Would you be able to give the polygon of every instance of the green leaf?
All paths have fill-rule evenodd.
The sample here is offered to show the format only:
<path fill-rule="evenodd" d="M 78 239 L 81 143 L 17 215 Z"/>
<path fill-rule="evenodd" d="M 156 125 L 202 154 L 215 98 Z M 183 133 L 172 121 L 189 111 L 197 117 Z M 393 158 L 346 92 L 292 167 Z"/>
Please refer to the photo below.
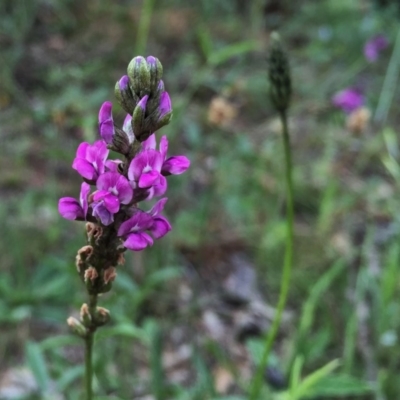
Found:
<path fill-rule="evenodd" d="M 216 66 L 223 63 L 227 61 L 233 57 L 245 54 L 249 52 L 257 50 L 259 46 L 257 41 L 243 41 L 241 42 L 235 43 L 224 47 L 221 49 L 213 52 L 208 59 L 208 63 L 213 66 Z"/>
<path fill-rule="evenodd" d="M 61 391 L 65 391 L 75 380 L 80 379 L 84 376 L 84 367 L 83 365 L 80 365 L 73 367 L 66 370 L 57 381 L 58 390 Z"/>
<path fill-rule="evenodd" d="M 96 342 L 110 337 L 115 337 L 119 336 L 133 338 L 140 340 L 145 342 L 147 340 L 147 336 L 143 330 L 137 327 L 132 324 L 126 323 L 122 323 L 118 325 L 111 327 L 103 327 L 96 335 Z"/>
<path fill-rule="evenodd" d="M 76 345 L 82 343 L 82 339 L 74 335 L 60 335 L 58 336 L 50 337 L 42 341 L 40 346 L 42 350 L 43 351 L 44 351 L 63 348 L 64 346 L 71 345 Z"/>
<path fill-rule="evenodd" d="M 31 370 L 42 393 L 46 391 L 49 385 L 50 380 L 46 364 L 41 347 L 36 343 L 30 341 L 26 344 L 25 351 L 28 366 Z"/>
<path fill-rule="evenodd" d="M 330 362 L 324 366 L 313 372 L 302 380 L 297 388 L 293 397 L 293 399 L 300 399 L 305 396 L 308 396 L 315 385 L 330 374 L 334 370 L 339 366 L 340 362 L 337 359 Z"/>
<path fill-rule="evenodd" d="M 314 385 L 308 393 L 308 397 L 318 397 L 327 396 L 332 397 L 357 396 L 366 395 L 364 394 L 372 393 L 372 388 L 368 383 L 356 378 L 349 375 L 343 374 L 339 374 L 337 375 L 327 376 L 322 379 Z"/>

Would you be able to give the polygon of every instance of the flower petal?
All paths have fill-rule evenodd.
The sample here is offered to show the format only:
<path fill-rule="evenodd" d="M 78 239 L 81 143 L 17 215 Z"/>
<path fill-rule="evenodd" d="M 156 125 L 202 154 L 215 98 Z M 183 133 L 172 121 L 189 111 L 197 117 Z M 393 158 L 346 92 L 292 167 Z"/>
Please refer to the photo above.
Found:
<path fill-rule="evenodd" d="M 80 204 L 82 208 L 85 217 L 86 217 L 88 209 L 88 196 L 90 192 L 91 188 L 91 187 L 88 183 L 84 182 L 83 182 L 81 186 L 80 197 Z"/>
<path fill-rule="evenodd" d="M 106 208 L 110 213 L 114 214 L 118 212 L 120 207 L 120 203 L 118 197 L 110 193 L 104 197 L 104 204 Z"/>
<path fill-rule="evenodd" d="M 115 133 L 114 124 L 112 114 L 112 102 L 107 101 L 102 104 L 100 109 L 98 118 L 99 122 L 99 128 L 100 134 L 102 138 L 107 144 L 111 144 Z"/>
<path fill-rule="evenodd" d="M 106 208 L 103 202 L 99 202 L 99 203 L 93 205 L 93 216 L 94 216 L 100 219 L 103 225 L 107 226 L 111 224 L 114 220 L 114 218 L 113 213 L 109 212 Z"/>
<path fill-rule="evenodd" d="M 118 236 L 124 236 L 129 233 L 141 231 L 148 229 L 152 226 L 153 222 L 153 218 L 148 214 L 142 211 L 138 210 L 132 217 L 122 223 L 118 231 Z"/>
<path fill-rule="evenodd" d="M 165 135 L 161 137 L 160 142 L 160 152 L 162 156 L 162 157 L 163 162 L 166 158 L 167 153 L 168 149 L 168 140 L 166 136 Z"/>
<path fill-rule="evenodd" d="M 147 213 L 154 217 L 160 214 L 163 210 L 168 198 L 163 198 L 159 200 L 158 200 L 154 206 Z"/>
<path fill-rule="evenodd" d="M 166 218 L 161 216 L 160 217 L 154 218 L 154 223 L 152 227 L 150 230 L 152 234 L 155 239 L 158 239 L 166 235 L 172 228 L 170 224 Z"/>
<path fill-rule="evenodd" d="M 84 214 L 82 208 L 77 200 L 73 198 L 69 197 L 64 197 L 59 200 L 58 206 L 58 210 L 62 217 L 69 220 L 75 220 L 78 218 L 84 219 Z"/>
<path fill-rule="evenodd" d="M 156 149 L 156 136 L 153 132 L 153 134 L 149 136 L 146 140 L 142 142 L 142 149 L 146 150 L 151 149 Z"/>
<path fill-rule="evenodd" d="M 86 153 L 87 149 L 90 145 L 90 144 L 86 142 L 82 142 L 78 147 L 77 149 L 76 156 L 77 158 L 81 158 L 85 159 L 86 157 Z"/>
<path fill-rule="evenodd" d="M 134 251 L 138 251 L 142 250 L 148 246 L 150 246 L 153 244 L 153 240 L 147 233 L 141 232 L 139 233 L 131 233 L 127 238 L 124 243 L 124 246 L 129 249 Z"/>
<path fill-rule="evenodd" d="M 168 113 L 172 111 L 172 107 L 170 97 L 168 93 L 169 92 L 163 92 L 160 97 L 160 101 L 159 110 L 160 114 L 159 118 L 161 118 Z"/>
<path fill-rule="evenodd" d="M 183 156 L 172 156 L 174 157 L 170 157 L 163 163 L 162 167 L 162 171 L 161 171 L 163 175 L 167 175 L 171 174 L 174 175 L 178 175 L 183 173 L 188 169 L 190 165 L 190 161 L 187 157 Z"/>
<path fill-rule="evenodd" d="M 73 162 L 72 167 L 74 169 L 83 177 L 89 180 L 94 180 L 96 179 L 98 175 L 96 170 L 91 163 L 82 158 L 75 158 Z"/>
<path fill-rule="evenodd" d="M 118 193 L 118 197 L 121 203 L 123 204 L 127 204 L 131 201 L 133 194 L 133 190 L 129 182 L 124 176 L 120 175 L 119 178 L 116 183 L 116 188 Z"/>
<path fill-rule="evenodd" d="M 153 171 L 146 173 L 145 173 L 140 176 L 138 184 L 139 188 L 146 188 L 158 183 L 159 181 L 159 177 L 160 175 L 158 171 Z"/>

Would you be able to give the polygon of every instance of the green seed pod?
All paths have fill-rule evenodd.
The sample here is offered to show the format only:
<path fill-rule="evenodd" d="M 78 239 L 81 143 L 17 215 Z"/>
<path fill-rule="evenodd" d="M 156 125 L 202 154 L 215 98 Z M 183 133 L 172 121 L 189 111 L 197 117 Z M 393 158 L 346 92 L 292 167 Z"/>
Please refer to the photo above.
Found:
<path fill-rule="evenodd" d="M 282 47 L 279 35 L 275 32 L 271 34 L 271 43 L 267 58 L 268 66 L 268 74 L 270 87 L 269 92 L 271 100 L 277 111 L 281 112 L 287 110 L 290 104 L 291 92 L 291 82 L 289 62 L 286 53 Z"/>

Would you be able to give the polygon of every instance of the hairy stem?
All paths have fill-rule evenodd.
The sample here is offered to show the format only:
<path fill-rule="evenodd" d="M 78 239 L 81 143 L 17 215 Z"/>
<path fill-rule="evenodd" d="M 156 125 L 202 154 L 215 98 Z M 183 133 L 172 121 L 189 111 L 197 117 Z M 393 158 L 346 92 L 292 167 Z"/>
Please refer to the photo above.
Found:
<path fill-rule="evenodd" d="M 93 400 L 93 390 L 92 386 L 93 376 L 93 360 L 92 360 L 94 337 L 96 326 L 93 324 L 89 329 L 88 327 L 88 332 L 85 338 L 85 378 L 86 396 L 86 400 Z M 89 302 L 89 313 L 93 322 L 95 314 L 97 302 L 97 294 L 92 294 L 94 295 L 90 295 Z"/>
<path fill-rule="evenodd" d="M 249 400 L 254 400 L 258 399 L 262 385 L 264 374 L 268 359 L 270 353 L 277 334 L 288 295 L 293 258 L 294 202 L 292 175 L 292 164 L 290 142 L 286 111 L 280 111 L 280 117 L 283 127 L 283 139 L 285 158 L 285 177 L 287 193 L 286 210 L 286 244 L 283 269 L 279 298 L 276 313 L 271 327 L 265 340 L 265 344 L 260 363 L 256 372 L 252 385 Z"/>

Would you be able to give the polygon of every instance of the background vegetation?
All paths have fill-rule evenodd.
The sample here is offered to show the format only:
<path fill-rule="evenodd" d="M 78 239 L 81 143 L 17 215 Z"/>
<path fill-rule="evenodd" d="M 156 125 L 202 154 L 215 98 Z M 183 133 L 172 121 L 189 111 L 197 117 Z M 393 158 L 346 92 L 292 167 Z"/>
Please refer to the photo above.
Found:
<path fill-rule="evenodd" d="M 174 122 L 161 131 L 169 137 L 172 154 L 185 154 L 193 161 L 190 171 L 181 177 L 171 179 L 167 212 L 174 230 L 151 249 L 131 256 L 120 271 L 112 292 L 101 299 L 101 305 L 112 310 L 112 323 L 98 333 L 95 366 L 97 399 L 243 399 L 257 362 L 263 333 L 268 329 L 278 294 L 284 243 L 284 210 L 283 159 L 279 125 L 267 97 L 266 55 L 269 33 L 276 28 L 283 37 L 291 60 L 294 94 L 290 117 L 295 170 L 295 265 L 287 310 L 266 376 L 263 399 L 341 398 L 393 400 L 400 398 L 399 201 L 400 178 L 396 79 L 399 65 L 397 5 L 381 8 L 368 0 L 239 1 L 230 0 L 189 2 L 180 0 L 107 1 L 47 0 L 4 0 L 0 2 L 0 200 L 1 235 L 0 248 L 0 399 L 77 399 L 82 397 L 82 343 L 68 333 L 65 321 L 86 299 L 74 266 L 75 253 L 84 244 L 83 225 L 63 220 L 56 211 L 59 196 L 77 196 L 80 177 L 70 168 L 78 142 L 97 138 L 97 113 L 102 101 L 113 100 L 113 87 L 133 55 L 155 55 L 164 63 L 164 81 L 174 103 Z M 350 85 L 363 89 L 371 116 L 351 126 L 344 113 L 331 107 L 331 95 Z M 366 40 L 381 32 L 388 36 L 389 46 L 376 63 L 367 63 L 362 52 Z M 125 115 L 115 106 L 120 122 Z"/>

